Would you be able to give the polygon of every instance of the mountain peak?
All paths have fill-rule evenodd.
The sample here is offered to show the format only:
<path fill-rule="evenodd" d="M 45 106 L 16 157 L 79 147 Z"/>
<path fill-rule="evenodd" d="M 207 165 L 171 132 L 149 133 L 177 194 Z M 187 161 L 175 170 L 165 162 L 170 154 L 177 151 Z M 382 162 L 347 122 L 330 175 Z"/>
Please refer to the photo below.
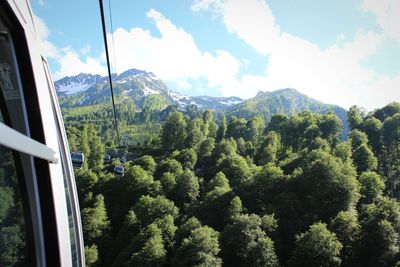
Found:
<path fill-rule="evenodd" d="M 118 78 L 122 78 L 130 76 L 134 76 L 142 74 L 146 74 L 149 72 L 146 72 L 146 71 L 133 68 L 134 69 L 130 69 L 123 72 L 119 75 L 118 74 Z"/>
<path fill-rule="evenodd" d="M 94 84 L 100 82 L 103 78 L 103 77 L 97 74 L 96 75 L 83 73 L 79 73 L 78 75 L 72 76 L 67 76 L 59 80 L 54 83 L 57 92 L 68 94 L 74 94 L 85 90 Z"/>
<path fill-rule="evenodd" d="M 255 97 L 261 97 L 274 95 L 279 94 L 293 94 L 300 95 L 301 93 L 295 89 L 291 88 L 282 88 L 284 89 L 280 89 L 272 91 L 258 91 L 258 92 Z"/>
<path fill-rule="evenodd" d="M 282 88 L 284 89 L 279 89 L 273 92 L 280 93 L 288 93 L 301 94 L 300 92 L 293 88 Z"/>

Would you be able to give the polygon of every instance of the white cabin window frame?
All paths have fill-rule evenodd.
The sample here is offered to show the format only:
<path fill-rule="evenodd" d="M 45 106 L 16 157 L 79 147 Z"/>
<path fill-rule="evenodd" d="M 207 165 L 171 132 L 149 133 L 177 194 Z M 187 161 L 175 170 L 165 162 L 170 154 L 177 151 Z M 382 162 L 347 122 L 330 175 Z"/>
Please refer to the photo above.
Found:
<path fill-rule="evenodd" d="M 58 159 L 56 156 L 56 152 L 51 148 L 25 135 L 24 135 L 3 123 L 0 122 L 0 145 L 16 151 L 42 159 L 48 161 L 52 163 L 57 163 Z"/>

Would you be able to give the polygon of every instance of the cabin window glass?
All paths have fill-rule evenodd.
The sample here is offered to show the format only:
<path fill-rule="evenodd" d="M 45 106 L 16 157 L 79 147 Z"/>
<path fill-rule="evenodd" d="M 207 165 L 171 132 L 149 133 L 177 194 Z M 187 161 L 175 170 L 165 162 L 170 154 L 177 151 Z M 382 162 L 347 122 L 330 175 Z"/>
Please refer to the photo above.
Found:
<path fill-rule="evenodd" d="M 26 135 L 27 133 L 27 128 L 23 105 L 24 101 L 20 90 L 20 82 L 17 69 L 13 45 L 8 29 L 4 26 L 0 20 L 0 84 L 2 91 L 2 100 L 0 104 L 7 109 L 7 113 L 9 114 L 8 118 L 4 118 L 5 123 L 12 127 L 14 129 Z M 8 114 L 3 114 L 4 117 Z"/>
<path fill-rule="evenodd" d="M 27 265 L 26 246 L 26 227 L 22 205 L 22 201 L 19 182 L 17 175 L 17 170 L 18 168 L 14 160 L 14 156 L 18 155 L 18 153 L 13 153 L 11 150 L 0 145 L 0 266 L 22 266 Z M 4 124 L 3 115 L 0 111 L 0 122 Z"/>
<path fill-rule="evenodd" d="M 0 145 L 0 266 L 25 266 L 32 265 L 31 250 L 29 246 L 33 243 L 28 241 L 32 231 L 28 209 L 26 205 L 27 197 L 25 189 L 24 170 L 22 165 L 21 154 L 6 147 Z M 24 134 L 27 133 L 26 121 L 24 116 L 23 101 L 20 91 L 20 85 L 15 63 L 14 52 L 10 36 L 8 30 L 0 19 L 0 123 L 3 123 Z"/>
<path fill-rule="evenodd" d="M 75 189 L 74 182 L 74 178 L 72 170 L 68 166 L 68 161 L 64 155 L 69 155 L 69 153 L 65 143 L 63 141 L 65 139 L 62 133 L 63 128 L 63 123 L 60 119 L 59 113 L 57 110 L 55 103 L 57 101 L 53 93 L 52 83 L 46 61 L 43 60 L 43 65 L 46 75 L 47 83 L 50 94 L 53 98 L 52 105 L 54 116 L 56 120 L 57 131 L 59 136 L 58 141 L 59 141 L 60 157 L 60 162 L 62 166 L 65 189 L 65 193 L 67 202 L 67 208 L 68 214 L 70 235 L 71 245 L 71 251 L 73 266 L 80 266 L 79 260 L 83 257 L 79 239 L 80 239 L 79 234 L 78 228 L 80 223 L 78 219 L 78 215 L 79 209 L 77 196 L 78 195 L 74 194 Z"/>

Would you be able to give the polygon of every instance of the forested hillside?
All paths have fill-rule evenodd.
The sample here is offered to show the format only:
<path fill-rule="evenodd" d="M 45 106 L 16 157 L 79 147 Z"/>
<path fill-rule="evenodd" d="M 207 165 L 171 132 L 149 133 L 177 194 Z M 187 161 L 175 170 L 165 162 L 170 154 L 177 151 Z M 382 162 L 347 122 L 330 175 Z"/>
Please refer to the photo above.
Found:
<path fill-rule="evenodd" d="M 260 91 L 256 96 L 252 98 L 227 108 L 227 114 L 233 115 L 249 119 L 259 115 L 261 116 L 268 122 L 274 114 L 281 114 L 292 115 L 304 111 L 310 111 L 322 114 L 329 112 L 332 112 L 340 118 L 343 124 L 343 136 L 347 135 L 348 130 L 346 110 L 338 106 L 334 105 L 326 104 L 311 98 L 301 93 L 294 89 L 287 88 L 270 92 L 264 92 Z"/>
<path fill-rule="evenodd" d="M 170 90 L 164 82 L 153 73 L 135 69 L 130 69 L 118 75 L 112 75 L 118 122 L 121 122 L 121 130 L 123 134 L 128 133 L 128 137 L 132 135 L 138 124 L 160 123 L 164 123 L 170 113 L 174 111 L 182 111 L 192 117 L 197 116 L 205 110 L 210 109 L 215 111 L 215 117 L 219 122 L 221 112 L 228 116 L 234 115 L 239 118 L 251 119 L 256 116 L 261 116 L 266 124 L 274 114 L 285 114 L 290 116 L 306 110 L 322 114 L 333 112 L 342 120 L 343 128 L 341 136 L 344 140 L 348 133 L 346 110 L 336 105 L 326 104 L 311 98 L 293 89 L 283 89 L 270 92 L 260 92 L 253 98 L 245 100 L 235 97 L 187 96 Z M 83 121 L 98 124 L 104 124 L 104 129 L 110 129 L 109 121 L 113 118 L 111 102 L 110 89 L 106 77 L 81 73 L 76 76 L 66 77 L 55 82 L 55 85 L 64 116 L 67 125 L 76 125 Z M 144 137 L 137 136 L 130 141 L 143 141 Z M 107 141 L 116 140 L 114 136 Z"/>
<path fill-rule="evenodd" d="M 86 118 L 83 111 L 79 121 L 68 120 L 70 113 L 65 115 L 71 151 L 83 151 L 87 159 L 82 169 L 76 169 L 76 178 L 79 194 L 88 266 L 395 266 L 399 263 L 400 206 L 397 200 L 399 196 L 400 118 L 400 104 L 394 103 L 368 114 L 355 106 L 348 111 L 350 130 L 346 141 L 339 138 L 344 125 L 338 117 L 331 113 L 321 114 L 305 111 L 291 115 L 274 114 L 267 124 L 261 115 L 245 118 L 216 113 L 209 110 L 202 112 L 194 108 L 181 111 L 171 108 L 164 111 L 165 121 L 159 120 L 156 129 L 152 120 L 140 130 L 146 131 L 146 127 L 153 127 L 150 134 L 141 142 L 128 146 L 128 159 L 124 164 L 116 157 L 109 164 L 102 161 L 104 154 L 114 146 L 111 121 L 104 120 L 104 124 L 98 123 L 99 117 Z M 124 176 L 111 172 L 116 165 L 125 166 Z M 99 108 L 97 112 L 104 115 L 105 110 Z"/>

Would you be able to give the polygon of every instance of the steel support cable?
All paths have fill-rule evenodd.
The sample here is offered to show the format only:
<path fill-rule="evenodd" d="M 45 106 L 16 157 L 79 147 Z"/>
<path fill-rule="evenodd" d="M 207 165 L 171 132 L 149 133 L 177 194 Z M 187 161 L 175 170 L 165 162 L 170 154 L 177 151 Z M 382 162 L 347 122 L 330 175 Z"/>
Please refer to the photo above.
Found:
<path fill-rule="evenodd" d="M 120 144 L 120 140 L 116 112 L 114 96 L 114 92 L 113 87 L 111 70 L 109 57 L 108 44 L 107 40 L 106 29 L 104 11 L 103 4 L 102 0 L 99 0 L 100 12 L 102 24 L 102 28 L 105 47 L 107 65 L 109 81 L 111 92 L 112 102 L 114 117 L 115 127 L 117 135 L 118 147 Z"/>
<path fill-rule="evenodd" d="M 111 30 L 112 46 L 113 55 L 114 63 L 114 72 L 117 73 L 117 66 L 116 61 L 115 48 L 113 32 L 114 32 L 113 27 L 112 11 L 111 6 L 111 0 L 108 0 L 109 8 L 110 25 Z"/>

